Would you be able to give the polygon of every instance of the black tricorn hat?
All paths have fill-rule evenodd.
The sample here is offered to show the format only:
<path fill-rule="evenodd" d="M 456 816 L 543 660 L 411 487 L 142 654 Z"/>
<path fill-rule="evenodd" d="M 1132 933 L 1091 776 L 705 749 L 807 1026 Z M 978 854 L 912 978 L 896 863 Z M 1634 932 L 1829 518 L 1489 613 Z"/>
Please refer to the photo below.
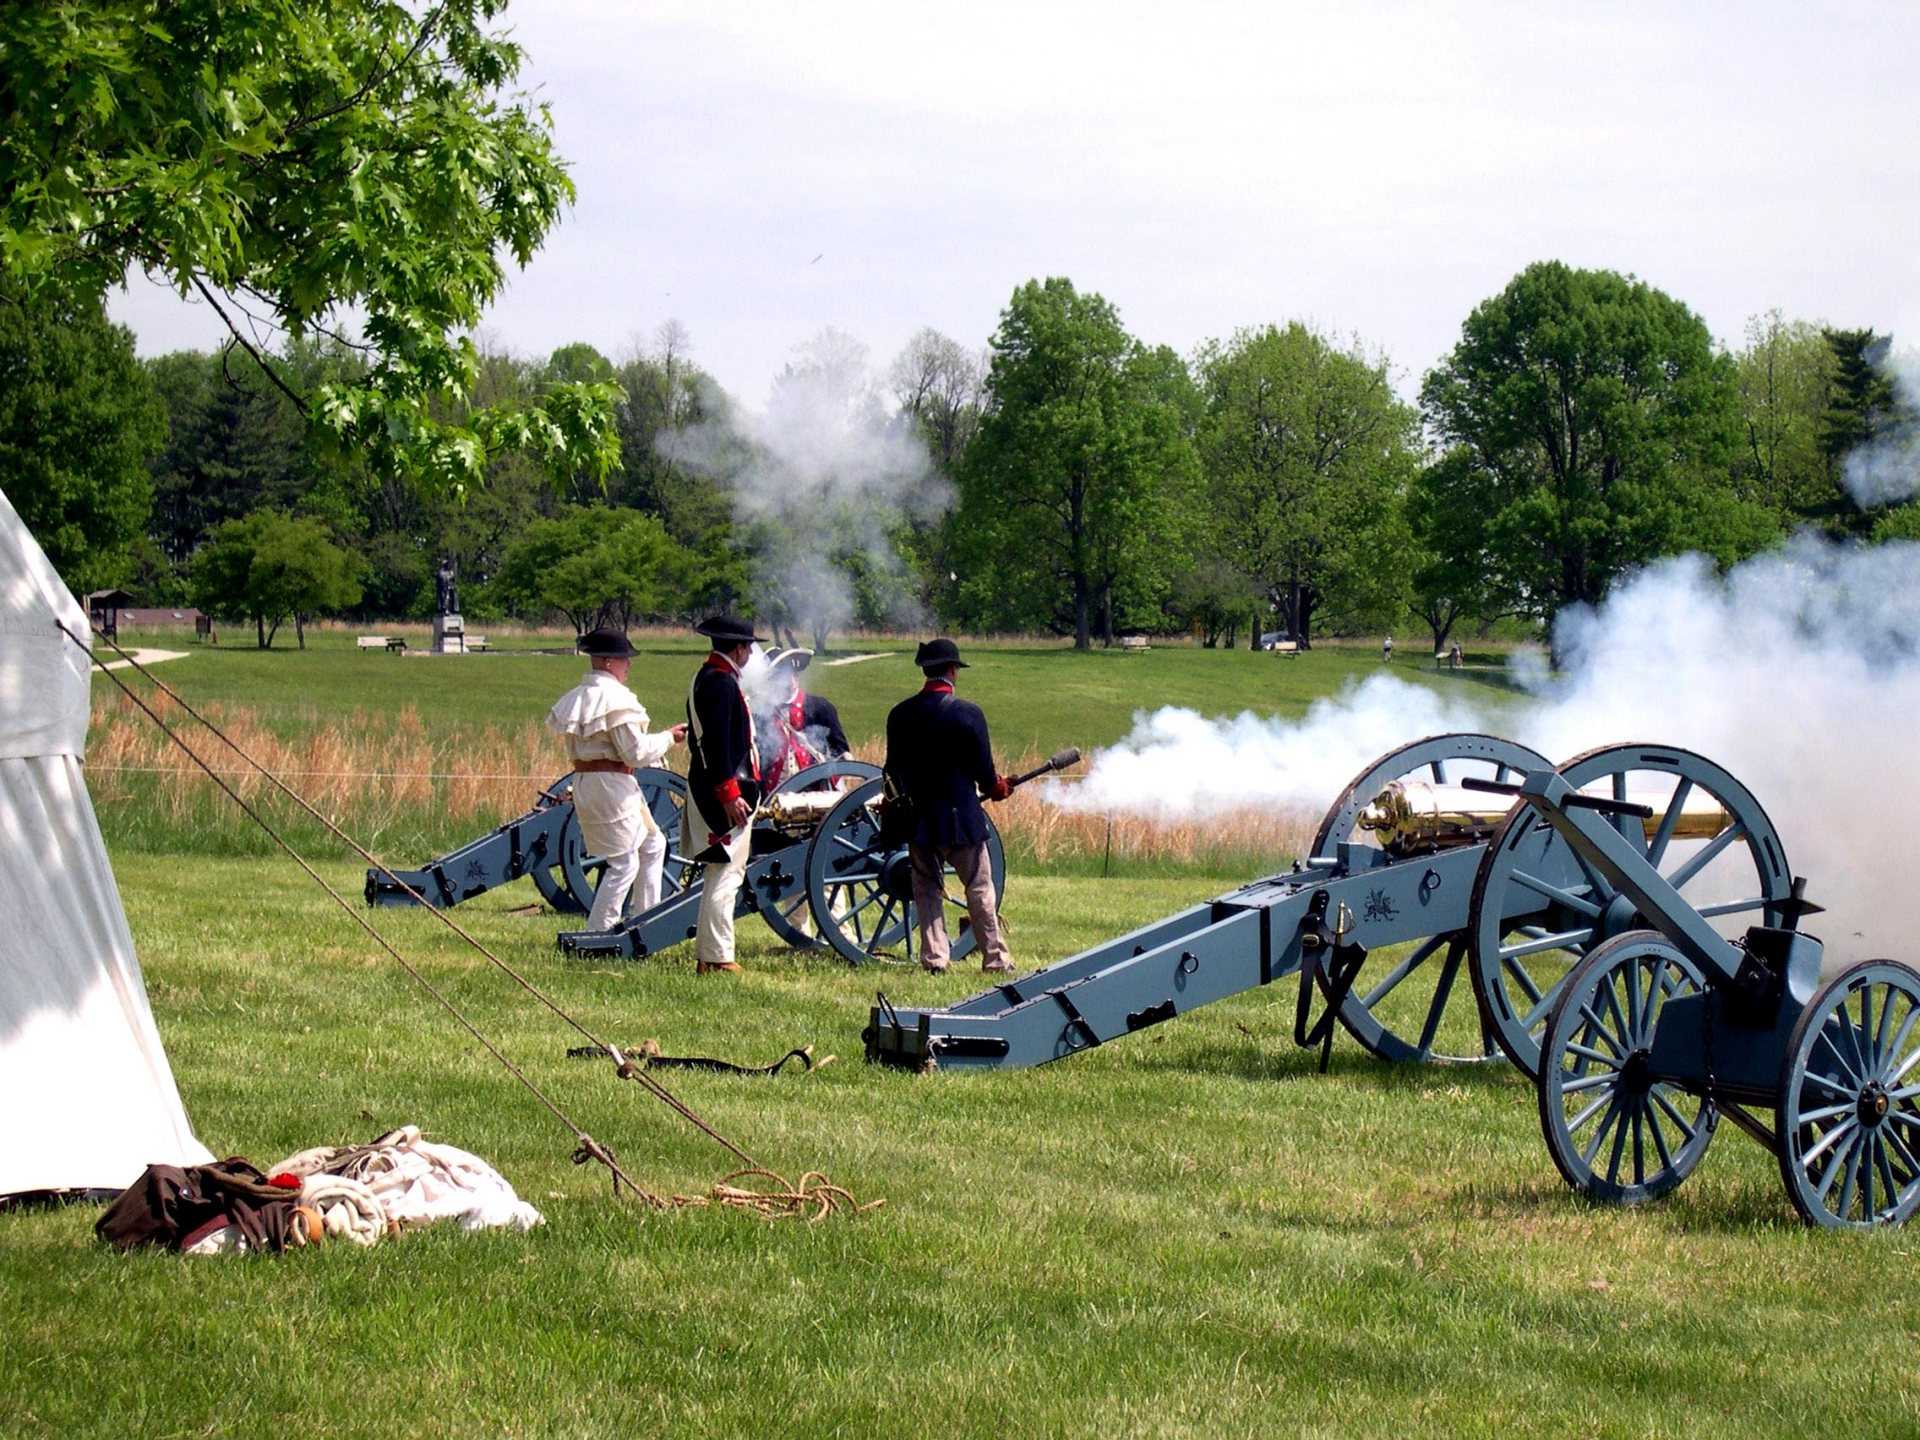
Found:
<path fill-rule="evenodd" d="M 919 644 L 913 663 L 924 670 L 938 669 L 953 665 L 962 668 L 971 668 L 960 658 L 958 648 L 953 640 L 942 637 Z"/>
<path fill-rule="evenodd" d="M 751 623 L 730 613 L 721 613 L 707 618 L 694 626 L 696 632 L 718 642 L 733 644 L 760 642 L 767 638 L 755 633 Z"/>
<path fill-rule="evenodd" d="M 770 669 L 785 665 L 797 674 L 807 669 L 813 657 L 813 650 L 803 647 L 774 648 L 767 653 L 765 658 Z"/>
<path fill-rule="evenodd" d="M 579 636 L 576 649 L 592 657 L 617 658 L 631 657 L 637 652 L 624 632 L 610 627 L 600 627 Z"/>

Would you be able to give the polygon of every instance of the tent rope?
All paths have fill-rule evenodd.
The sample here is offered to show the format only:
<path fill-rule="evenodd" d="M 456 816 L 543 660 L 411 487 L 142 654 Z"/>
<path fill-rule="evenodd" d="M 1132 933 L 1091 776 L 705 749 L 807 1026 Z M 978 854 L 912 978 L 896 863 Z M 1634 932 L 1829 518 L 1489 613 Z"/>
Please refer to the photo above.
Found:
<path fill-rule="evenodd" d="M 616 1197 L 623 1183 L 638 1197 L 659 1208 L 689 1203 L 681 1196 L 670 1201 L 639 1186 L 622 1170 L 612 1152 L 579 1126 L 437 988 L 349 903 L 136 692 L 94 655 L 90 647 L 57 619 L 56 626 L 177 746 L 379 946 L 575 1136 L 578 1146 L 573 1157 L 576 1165 L 595 1161 L 609 1168 Z M 585 1038 L 608 1053 L 620 1078 L 634 1081 L 743 1162 L 751 1173 L 770 1173 L 616 1047 L 604 1041 L 440 909 L 426 904 L 425 898 L 258 761 L 106 635 L 93 632 L 147 681 L 211 732 L 249 766 L 369 864 L 377 868 L 487 960 Z"/>

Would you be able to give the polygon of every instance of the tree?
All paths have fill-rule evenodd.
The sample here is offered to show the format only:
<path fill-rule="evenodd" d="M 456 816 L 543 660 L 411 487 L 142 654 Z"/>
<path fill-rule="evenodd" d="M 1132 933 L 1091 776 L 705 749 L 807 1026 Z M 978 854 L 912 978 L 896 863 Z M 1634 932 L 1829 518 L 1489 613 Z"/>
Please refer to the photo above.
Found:
<path fill-rule="evenodd" d="M 1875 514 L 1884 505 L 1909 501 L 1916 491 L 1915 470 L 1920 461 L 1920 413 L 1895 383 L 1891 366 L 1892 338 L 1870 331 L 1824 331 L 1835 365 L 1821 437 L 1823 449 L 1838 472 L 1843 490 L 1842 523 L 1851 533 L 1866 534 L 1877 525 Z"/>
<path fill-rule="evenodd" d="M 1453 530 L 1471 536 L 1486 565 L 1490 590 L 1503 608 L 1551 621 L 1566 606 L 1599 603 L 1623 570 L 1661 555 L 1697 548 L 1727 564 L 1767 542 L 1778 530 L 1760 506 L 1737 499 L 1728 466 L 1738 434 L 1739 406 L 1731 359 L 1716 355 L 1706 325 L 1680 302 L 1633 278 L 1545 261 L 1528 268 L 1467 318 L 1459 344 L 1425 382 L 1421 395 L 1428 422 L 1450 452 L 1446 502 L 1472 521 Z"/>
<path fill-rule="evenodd" d="M 1489 581 L 1495 571 L 1479 520 L 1486 506 L 1480 474 L 1471 464 L 1466 451 L 1460 449 L 1438 458 L 1419 473 L 1407 495 L 1406 515 L 1414 548 L 1408 568 L 1407 606 L 1429 629 L 1435 655 L 1445 648 L 1454 626 L 1464 619 L 1490 620 L 1504 613 Z"/>
<path fill-rule="evenodd" d="M 1073 635 L 1076 648 L 1089 648 L 1097 619 L 1110 640 L 1114 618 L 1155 612 L 1165 590 L 1167 547 L 1177 541 L 1182 508 L 1194 476 L 1193 449 L 1165 354 L 1146 351 L 1126 333 L 1113 306 L 1097 294 L 1080 295 L 1064 277 L 1021 285 L 1004 311 L 992 347 L 986 412 L 959 473 L 960 503 L 952 521 L 953 551 L 962 575 L 951 608 L 973 623 L 1059 628 Z"/>
<path fill-rule="evenodd" d="M 1351 624 L 1380 618 L 1397 607 L 1407 574 L 1404 497 L 1416 467 L 1417 416 L 1394 396 L 1383 361 L 1370 359 L 1357 344 L 1344 351 L 1298 322 L 1238 332 L 1227 344 L 1207 346 L 1199 365 L 1207 409 L 1200 447 L 1210 501 L 1221 517 L 1219 533 L 1235 566 L 1264 592 L 1290 638 L 1309 649 L 1315 610 L 1330 606 Z"/>
<path fill-rule="evenodd" d="M 719 419 L 723 399 L 716 385 L 691 360 L 691 341 L 683 325 L 669 319 L 658 328 L 651 346 L 635 344 L 614 375 L 624 394 L 615 412 L 621 443 L 621 467 L 608 485 L 607 500 L 657 516 L 679 542 L 701 552 L 709 551 L 732 517 L 727 495 L 712 478 L 682 463 L 682 435 Z"/>
<path fill-rule="evenodd" d="M 194 603 L 209 614 L 228 620 L 246 619 L 255 623 L 258 648 L 269 648 L 281 624 L 293 618 L 300 647 L 304 648 L 304 622 L 319 614 L 351 607 L 361 594 L 357 558 L 333 543 L 323 522 L 311 517 L 293 517 L 277 511 L 263 510 L 220 525 L 193 556 L 191 587 Z"/>
<path fill-rule="evenodd" d="M 29 309 L 0 299 L 0 484 L 69 586 L 79 593 L 132 579 L 133 551 L 143 536 L 154 494 L 146 465 L 165 435 L 165 416 L 134 354 L 130 333 L 107 322 L 97 301 L 65 307 L 43 304 Z"/>
<path fill-rule="evenodd" d="M 504 281 L 503 257 L 526 264 L 574 191 L 551 145 L 546 111 L 510 90 L 522 60 L 520 49 L 489 28 L 505 0 L 446 0 L 420 6 L 343 0 L 43 0 L 0 8 L 0 276 L 14 295 L 85 304 L 142 270 L 209 304 L 270 377 L 344 450 L 446 489 L 481 483 L 489 455 L 524 448 L 559 474 L 584 466 L 603 475 L 617 459 L 610 382 L 558 385 L 527 409 L 467 408 L 478 356 L 467 334 Z M 356 330 L 370 362 L 362 373 L 302 391 L 255 340 L 254 318 L 295 338 Z"/>
<path fill-rule="evenodd" d="M 517 613 L 536 618 L 554 609 L 563 612 L 579 633 L 605 624 L 626 629 L 638 615 L 675 610 L 674 598 L 687 579 L 687 555 L 670 539 L 657 519 L 630 511 L 597 506 L 572 509 L 556 518 L 535 520 L 506 552 L 492 586 L 494 601 Z"/>
<path fill-rule="evenodd" d="M 1806 322 L 1787 321 L 1778 309 L 1748 320 L 1744 347 L 1733 355 L 1741 407 L 1741 440 L 1732 464 L 1735 492 L 1773 511 L 1784 530 L 1803 520 L 1829 520 L 1841 498 L 1838 466 L 1824 449 L 1823 434 L 1835 368 L 1833 353 L 1818 327 Z"/>
<path fill-rule="evenodd" d="M 984 365 L 981 358 L 934 329 L 924 328 L 911 339 L 888 370 L 888 385 L 900 413 L 924 439 L 937 474 L 952 476 L 978 426 L 984 400 Z"/>

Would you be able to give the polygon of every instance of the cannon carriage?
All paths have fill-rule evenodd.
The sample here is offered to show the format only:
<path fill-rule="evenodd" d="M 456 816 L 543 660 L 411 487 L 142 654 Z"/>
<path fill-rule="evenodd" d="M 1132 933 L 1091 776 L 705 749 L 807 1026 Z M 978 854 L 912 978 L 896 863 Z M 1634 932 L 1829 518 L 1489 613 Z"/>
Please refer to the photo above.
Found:
<path fill-rule="evenodd" d="M 1338 798 L 1295 866 L 953 1005 L 926 1011 L 876 1000 L 864 1037 L 869 1060 L 915 1068 L 1002 1068 L 1048 1063 L 1165 1022 L 1209 1002 L 1297 976 L 1294 1039 L 1326 1050 L 1333 1017 L 1370 1051 L 1389 1060 L 1476 1061 L 1506 1057 L 1535 1081 L 1548 1149 L 1568 1182 L 1596 1199 L 1632 1202 L 1667 1193 L 1698 1164 L 1722 1114 L 1775 1152 L 1796 1210 L 1816 1225 L 1873 1225 L 1906 1219 L 1920 1194 L 1920 974 L 1887 960 L 1851 967 L 1821 986 L 1819 942 L 1796 928 L 1809 912 L 1773 824 L 1750 791 L 1720 766 L 1686 750 L 1634 744 L 1593 751 L 1561 766 L 1495 736 L 1451 735 L 1415 742 L 1370 765 Z"/>
<path fill-rule="evenodd" d="M 827 945 L 849 963 L 918 963 L 918 932 L 906 849 L 881 839 L 882 783 L 877 765 L 845 758 L 813 765 L 787 778 L 769 794 L 755 814 L 751 855 L 735 915 L 758 914 L 779 937 L 797 949 Z M 563 915 L 589 913 L 604 867 L 603 859 L 586 853 L 571 802 L 571 774 L 543 790 L 530 811 L 416 870 L 368 869 L 364 892 L 369 905 L 451 907 L 524 876 L 531 878 L 546 902 Z M 688 806 L 686 780 L 665 769 L 642 769 L 634 774 L 653 816 L 668 840 L 661 902 L 644 913 L 630 909 L 620 926 L 606 932 L 562 931 L 556 942 L 563 952 L 641 958 L 685 941 L 694 935 L 703 871 L 687 838 L 701 822 Z M 957 888 L 948 887 L 950 954 L 959 959 L 971 951 L 975 939 L 961 922 L 965 906 Z M 989 818 L 988 854 L 997 894 L 1004 894 L 1006 860 L 998 832 Z"/>
<path fill-rule="evenodd" d="M 532 809 L 465 845 L 414 870 L 367 869 L 364 893 L 368 905 L 402 907 L 423 904 L 443 910 L 521 878 L 530 876 L 547 904 L 564 915 L 589 913 L 605 863 L 585 850 L 571 798 L 573 777 L 570 771 L 539 792 Z M 669 849 L 663 880 L 663 895 L 676 893 L 686 885 L 693 867 L 679 844 L 687 793 L 685 779 L 666 769 L 644 768 L 634 775 L 654 820 L 668 837 Z"/>

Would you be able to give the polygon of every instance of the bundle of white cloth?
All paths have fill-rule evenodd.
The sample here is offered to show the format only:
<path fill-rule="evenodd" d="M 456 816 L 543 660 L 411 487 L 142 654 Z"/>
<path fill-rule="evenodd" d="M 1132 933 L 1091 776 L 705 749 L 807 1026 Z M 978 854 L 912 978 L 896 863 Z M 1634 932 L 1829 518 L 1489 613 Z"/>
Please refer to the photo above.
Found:
<path fill-rule="evenodd" d="M 425 1141 L 418 1126 L 407 1125 L 360 1147 L 316 1147 L 287 1158 L 268 1174 L 290 1174 L 302 1179 L 301 1202 L 319 1210 L 329 1231 L 369 1245 L 382 1234 L 455 1218 L 464 1230 L 509 1227 L 527 1230 L 544 1222 L 537 1208 L 519 1199 L 509 1182 L 481 1158 L 454 1146 Z M 378 1209 L 378 1223 L 367 1217 L 367 1199 Z M 342 1209 L 336 1231 L 335 1209 Z"/>

